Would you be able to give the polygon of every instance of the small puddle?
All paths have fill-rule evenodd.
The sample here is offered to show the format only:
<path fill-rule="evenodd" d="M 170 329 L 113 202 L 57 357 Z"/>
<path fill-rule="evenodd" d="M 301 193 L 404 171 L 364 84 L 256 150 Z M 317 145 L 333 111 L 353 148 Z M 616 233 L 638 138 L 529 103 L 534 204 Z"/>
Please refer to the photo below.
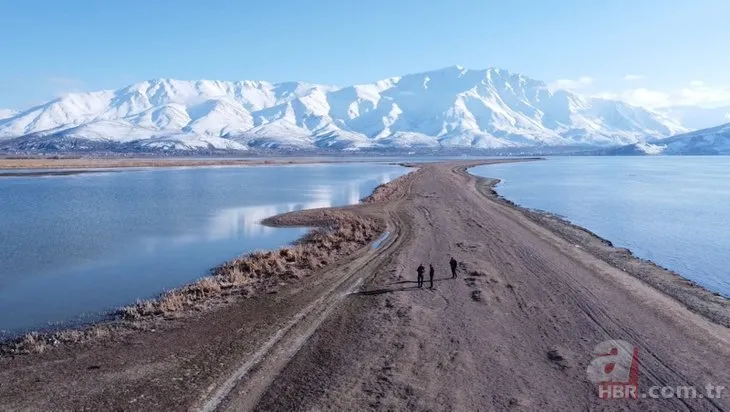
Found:
<path fill-rule="evenodd" d="M 388 238 L 389 234 L 387 231 L 383 233 L 383 235 L 372 243 L 372 248 L 375 249 L 379 248 L 384 241 Z"/>

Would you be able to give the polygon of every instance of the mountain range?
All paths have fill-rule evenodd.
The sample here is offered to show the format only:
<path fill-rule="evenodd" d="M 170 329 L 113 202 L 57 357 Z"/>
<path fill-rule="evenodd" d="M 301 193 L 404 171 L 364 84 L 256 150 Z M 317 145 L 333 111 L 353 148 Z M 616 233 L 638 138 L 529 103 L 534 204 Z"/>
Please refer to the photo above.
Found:
<path fill-rule="evenodd" d="M 543 82 L 499 68 L 472 70 L 454 66 L 443 69 L 386 79 L 370 84 L 341 87 L 295 82 L 274 83 L 262 81 L 188 81 L 160 79 L 146 81 L 115 90 L 68 94 L 46 103 L 20 111 L 0 110 L 0 150 L 146 150 L 150 151 L 191 150 L 246 150 L 253 148 L 327 149 L 352 150 L 371 148 L 473 148 L 482 149 L 560 147 L 607 147 L 642 144 L 686 132 L 690 130 L 668 115 L 615 100 L 584 96 L 565 89 L 553 89 Z"/>
<path fill-rule="evenodd" d="M 679 135 L 663 139 L 653 140 L 646 141 L 607 150 L 605 154 L 624 155 L 657 155 L 661 154 L 668 155 L 730 155 L 730 123 Z"/>

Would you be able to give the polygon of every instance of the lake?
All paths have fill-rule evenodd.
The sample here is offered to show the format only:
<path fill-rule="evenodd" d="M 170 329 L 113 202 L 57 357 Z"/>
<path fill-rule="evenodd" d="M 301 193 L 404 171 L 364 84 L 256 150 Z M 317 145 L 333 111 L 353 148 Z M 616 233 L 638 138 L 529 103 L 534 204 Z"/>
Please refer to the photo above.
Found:
<path fill-rule="evenodd" d="M 95 320 L 110 310 L 182 285 L 206 275 L 209 269 L 241 254 L 255 250 L 276 248 L 293 242 L 307 230 L 302 228 L 269 228 L 258 223 L 264 218 L 288 211 L 353 204 L 369 194 L 377 186 L 407 173 L 409 169 L 392 165 L 360 163 L 253 167 L 157 168 L 50 177 L 0 177 L 0 338 L 28 329 Z"/>
<path fill-rule="evenodd" d="M 535 162 L 481 166 L 470 170 L 473 174 L 503 179 L 496 189 L 499 194 L 521 206 L 548 211 L 560 215 L 621 247 L 629 248 L 638 256 L 656 262 L 714 291 L 730 296 L 730 268 L 728 264 L 730 246 L 730 158 L 721 156 L 691 157 L 667 157 L 557 157 Z"/>

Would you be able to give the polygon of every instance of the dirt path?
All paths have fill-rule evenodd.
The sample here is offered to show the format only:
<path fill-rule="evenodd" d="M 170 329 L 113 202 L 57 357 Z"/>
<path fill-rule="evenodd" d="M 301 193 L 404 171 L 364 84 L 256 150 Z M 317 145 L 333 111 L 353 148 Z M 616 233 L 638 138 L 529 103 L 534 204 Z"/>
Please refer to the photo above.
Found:
<path fill-rule="evenodd" d="M 396 209 L 402 220 L 411 222 L 412 236 L 406 239 L 396 255 L 374 268 L 374 278 L 363 291 L 348 298 L 334 316 L 330 317 L 262 395 L 256 410 L 346 410 L 374 408 L 384 410 L 619 410 L 709 410 L 730 408 L 730 393 L 720 399 L 669 399 L 601 400 L 585 372 L 597 343 L 619 338 L 639 347 L 640 374 L 639 389 L 647 392 L 650 386 L 694 386 L 703 392 L 706 384 L 729 386 L 730 330 L 706 320 L 638 280 L 609 265 L 525 218 L 519 211 L 484 197 L 475 187 L 475 179 L 452 167 L 431 166 L 418 175 L 406 202 Z M 437 281 L 433 290 L 413 288 L 416 265 L 434 263 Z M 457 281 L 449 279 L 448 258 L 452 255 L 465 264 Z M 251 404 L 250 394 L 244 393 L 228 405 L 237 410 L 242 399 Z"/>
<path fill-rule="evenodd" d="M 577 410 L 703 410 L 730 409 L 730 390 L 720 399 L 676 399 L 600 400 L 585 371 L 597 343 L 618 338 L 639 347 L 639 391 L 648 391 L 650 386 L 695 386 L 703 395 L 706 384 L 729 386 L 730 329 L 712 322 L 662 293 L 527 218 L 523 212 L 481 193 L 476 179 L 463 171 L 467 163 L 428 165 L 402 179 L 379 202 L 347 208 L 385 219 L 390 235 L 377 249 L 369 248 L 299 284 L 285 286 L 280 293 L 242 301 L 188 318 L 162 323 L 159 328 L 79 348 L 54 350 L 40 355 L 0 359 L 0 410 L 30 409 L 197 410 Z M 420 263 L 436 267 L 435 289 L 415 288 L 415 267 Z M 447 261 L 452 254 L 462 263 L 458 279 L 451 280 Z M 717 305 L 714 310 L 727 312 L 727 305 Z"/>

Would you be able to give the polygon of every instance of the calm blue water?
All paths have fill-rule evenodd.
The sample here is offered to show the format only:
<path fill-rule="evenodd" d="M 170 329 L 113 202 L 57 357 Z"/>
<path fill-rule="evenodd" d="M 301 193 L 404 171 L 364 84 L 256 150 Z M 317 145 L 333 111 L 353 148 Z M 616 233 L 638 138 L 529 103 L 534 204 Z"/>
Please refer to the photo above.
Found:
<path fill-rule="evenodd" d="M 287 211 L 356 203 L 379 185 L 408 172 L 404 167 L 371 164 L 339 164 L 333 165 L 154 169 L 57 177 L 0 178 L 0 335 L 61 322 L 97 319 L 101 312 L 148 297 L 206 275 L 209 269 L 244 252 L 280 247 L 300 237 L 306 229 L 274 229 L 258 224 L 264 218 Z"/>
<path fill-rule="evenodd" d="M 502 179 L 496 190 L 503 196 L 523 206 L 556 213 L 612 242 L 618 246 L 629 248 L 637 255 L 669 268 L 712 290 L 730 295 L 730 177 L 730 157 L 561 157 L 529 163 L 482 166 L 471 170 L 474 174 Z"/>

